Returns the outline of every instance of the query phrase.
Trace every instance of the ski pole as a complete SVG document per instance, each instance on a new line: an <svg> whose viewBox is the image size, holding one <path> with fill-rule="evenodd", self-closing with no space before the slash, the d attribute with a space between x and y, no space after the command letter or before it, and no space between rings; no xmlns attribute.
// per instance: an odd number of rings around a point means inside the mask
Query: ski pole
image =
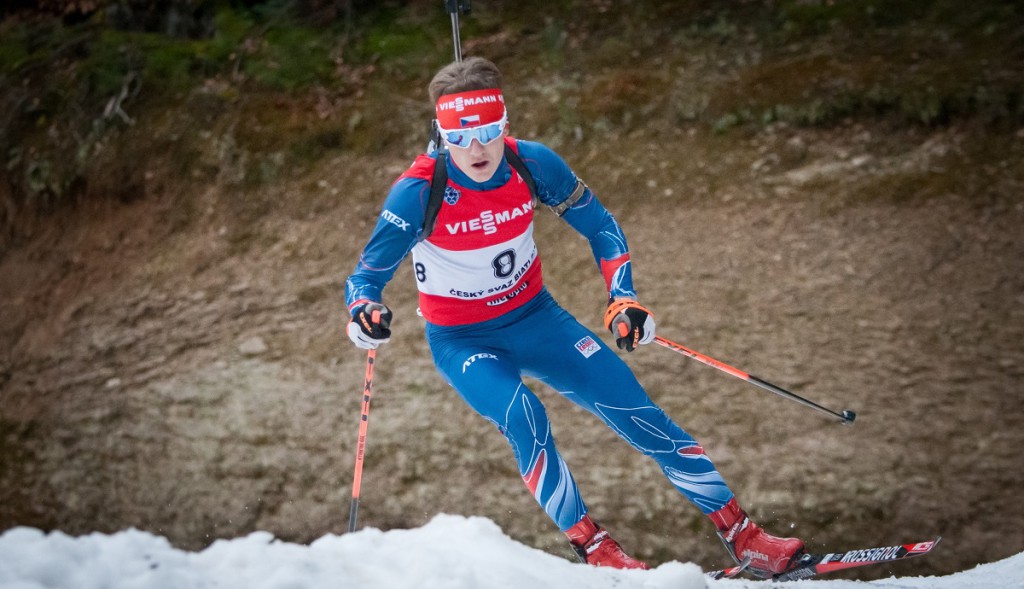
<svg viewBox="0 0 1024 589"><path fill-rule="evenodd" d="M366 438L371 397L371 393L373 378L373 371L376 353L375 348L367 351L362 408L358 437L352 493L350 508L348 531L355 532L357 519L361 486L362 471L364 459Z"/></svg>
<svg viewBox="0 0 1024 589"><path fill-rule="evenodd" d="M469 15L471 8L471 0L445 0L446 11L450 14L451 19L455 61L462 62L462 52L459 25L459 12Z"/></svg>
<svg viewBox="0 0 1024 589"><path fill-rule="evenodd" d="M689 349L677 343L659 336L655 336L654 341L662 346L686 356L779 395L802 404L823 413L839 418L843 424L852 424L856 417L856 413L849 410L844 410L840 413L827 408L784 389L710 357Z"/></svg>
<svg viewBox="0 0 1024 589"><path fill-rule="evenodd" d="M471 0L444 0L445 7L451 18L452 32L455 62L462 62L462 53L461 40L459 26L459 16L460 12L469 15L471 11ZM432 119L430 124L428 144L426 150L429 153L443 147L440 135L439 126L436 119Z"/></svg>

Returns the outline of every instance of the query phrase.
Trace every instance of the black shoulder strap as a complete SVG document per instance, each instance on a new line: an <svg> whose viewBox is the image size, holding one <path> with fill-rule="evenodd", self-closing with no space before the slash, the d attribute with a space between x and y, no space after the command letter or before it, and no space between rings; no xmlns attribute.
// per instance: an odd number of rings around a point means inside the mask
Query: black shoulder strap
<svg viewBox="0 0 1024 589"><path fill-rule="evenodd" d="M434 166L431 182L429 199L425 212L424 222L420 239L426 239L432 233L436 219L442 204L448 178L447 173L447 151L442 149L438 153ZM504 155L509 163L523 179L527 186L533 199L537 201L537 192L533 177L518 154L506 144L504 150Z"/></svg>
<svg viewBox="0 0 1024 589"><path fill-rule="evenodd" d="M529 189L532 198L536 203L537 197L536 185L533 178L522 160L514 150L506 143L504 151L505 158L509 163L523 179Z"/></svg>
<svg viewBox="0 0 1024 589"><path fill-rule="evenodd" d="M425 239L432 233L437 216L441 206L447 184L447 152L443 149L438 151L431 180L430 194L427 206L425 212L424 222L420 239Z"/></svg>

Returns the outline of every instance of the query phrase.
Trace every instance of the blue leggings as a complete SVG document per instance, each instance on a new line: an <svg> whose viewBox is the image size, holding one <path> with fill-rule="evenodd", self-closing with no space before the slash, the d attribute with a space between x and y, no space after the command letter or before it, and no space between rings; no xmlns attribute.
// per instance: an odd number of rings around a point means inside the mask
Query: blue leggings
<svg viewBox="0 0 1024 589"><path fill-rule="evenodd" d="M556 448L546 411L537 396L522 383L522 375L538 379L597 416L638 451L654 459L672 484L706 514L720 509L734 496L698 443L667 416L649 397L624 361L588 329L557 304L545 289L526 305L507 314L485 322L461 326L427 325L426 334L437 369L475 411L497 426L512 447L521 476L539 504L564 533L588 512L572 475Z"/></svg>

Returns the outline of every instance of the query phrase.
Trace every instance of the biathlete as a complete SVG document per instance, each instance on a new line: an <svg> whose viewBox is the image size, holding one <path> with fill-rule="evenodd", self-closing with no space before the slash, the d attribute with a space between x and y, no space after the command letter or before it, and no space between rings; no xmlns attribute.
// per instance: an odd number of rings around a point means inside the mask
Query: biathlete
<svg viewBox="0 0 1024 589"><path fill-rule="evenodd" d="M344 290L349 311L348 336L359 348L372 349L390 340L392 312L382 302L382 291L402 261L411 253L426 337L437 369L468 405L499 429L511 446L522 479L541 507L567 537L583 561L594 565L646 569L646 563L629 556L590 516L569 468L558 451L543 404L522 382L523 375L536 378L595 415L638 451L656 461L671 484L713 521L728 551L737 562L750 557L749 571L767 576L791 569L804 549L801 539L772 537L751 521L701 446L652 401L623 360L555 301L543 285L541 260L533 236L533 217L538 203L545 205L588 240L605 283L609 302L604 321L620 349L630 352L654 339L655 322L651 313L636 301L627 242L618 222L558 155L543 144L510 138L500 70L483 58L469 58L442 68L428 84L447 161L445 195L427 234L424 230L438 150L419 156L392 186L374 229ZM525 179L508 160L517 158L525 167Z"/></svg>

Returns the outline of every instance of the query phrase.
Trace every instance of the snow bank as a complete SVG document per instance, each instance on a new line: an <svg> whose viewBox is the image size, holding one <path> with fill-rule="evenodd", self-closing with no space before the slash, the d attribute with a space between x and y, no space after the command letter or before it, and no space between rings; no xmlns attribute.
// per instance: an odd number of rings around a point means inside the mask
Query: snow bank
<svg viewBox="0 0 1024 589"><path fill-rule="evenodd" d="M0 589L337 589L550 589L576 588L599 589L726 589L758 586L832 589L875 587L907 589L1024 589L1024 554L947 577L889 579L867 582L833 580L780 584L743 580L708 581L694 564L671 562L650 571L619 571L581 565L523 545L507 537L496 524L486 518L439 515L422 528L384 532L370 528L352 534L324 536L307 546L278 541L268 532L257 532L238 539L218 541L199 553L186 552L172 547L167 539L137 530L72 537L60 532L46 534L33 528L14 528L0 535Z"/></svg>

